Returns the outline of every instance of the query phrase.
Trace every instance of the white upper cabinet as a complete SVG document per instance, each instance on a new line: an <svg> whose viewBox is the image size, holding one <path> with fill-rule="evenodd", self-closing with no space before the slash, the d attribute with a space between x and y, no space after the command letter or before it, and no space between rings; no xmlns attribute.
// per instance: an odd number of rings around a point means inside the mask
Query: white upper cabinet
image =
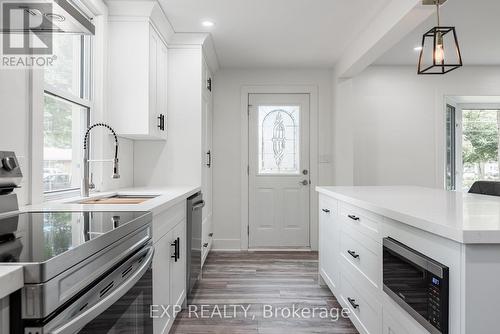
<svg viewBox="0 0 500 334"><path fill-rule="evenodd" d="M114 127L118 135L124 137L132 139L157 140L166 140L167 133L167 46L152 22L146 19L137 20L127 17L111 16L109 24L109 56L108 65L109 71L108 94L108 112L110 125Z"/></svg>

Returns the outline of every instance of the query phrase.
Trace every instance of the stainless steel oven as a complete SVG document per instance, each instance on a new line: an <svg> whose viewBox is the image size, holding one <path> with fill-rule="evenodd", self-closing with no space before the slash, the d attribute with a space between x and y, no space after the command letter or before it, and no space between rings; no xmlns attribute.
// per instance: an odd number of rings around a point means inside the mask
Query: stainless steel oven
<svg viewBox="0 0 500 334"><path fill-rule="evenodd" d="M99 280L83 291L59 311L44 319L29 321L24 321L23 333L28 334L72 334L76 333L87 334L138 333L153 334L153 324L150 315L150 306L152 302L152 275L151 266L154 252L152 244L144 247L119 264Z"/></svg>
<svg viewBox="0 0 500 334"><path fill-rule="evenodd" d="M383 290L425 328L432 334L448 334L449 301L449 268L442 264L395 240L391 238L383 238Z"/></svg>

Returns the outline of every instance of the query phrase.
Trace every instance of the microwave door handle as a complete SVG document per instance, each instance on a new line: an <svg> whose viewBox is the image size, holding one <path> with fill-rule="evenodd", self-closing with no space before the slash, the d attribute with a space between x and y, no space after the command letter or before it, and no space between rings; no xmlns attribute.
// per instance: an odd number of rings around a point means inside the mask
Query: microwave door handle
<svg viewBox="0 0 500 334"><path fill-rule="evenodd" d="M147 253L146 258L141 267L113 292L109 295L73 319L57 328L50 331L51 334L70 334L77 332L121 298L138 282L151 265L153 257L154 251L153 247L150 247Z"/></svg>

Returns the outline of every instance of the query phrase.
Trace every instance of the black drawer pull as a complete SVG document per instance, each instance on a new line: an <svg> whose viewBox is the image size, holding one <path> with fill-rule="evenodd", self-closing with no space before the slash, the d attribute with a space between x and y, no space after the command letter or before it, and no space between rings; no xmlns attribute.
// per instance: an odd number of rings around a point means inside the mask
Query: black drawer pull
<svg viewBox="0 0 500 334"><path fill-rule="evenodd" d="M204 243L203 246L203 247L207 248L205 247L208 247L208 243Z"/></svg>
<svg viewBox="0 0 500 334"><path fill-rule="evenodd" d="M353 220L358 221L360 220L360 218L354 215L348 215L349 218Z"/></svg>
<svg viewBox="0 0 500 334"><path fill-rule="evenodd" d="M326 213L330 213L330 210L328 209L322 209L322 211Z"/></svg>
<svg viewBox="0 0 500 334"><path fill-rule="evenodd" d="M358 255L355 251L349 250L346 251L354 258L358 258L360 257L359 254Z"/></svg>
<svg viewBox="0 0 500 334"><path fill-rule="evenodd" d="M213 237L213 233L209 233L208 235L209 237Z"/></svg>
<svg viewBox="0 0 500 334"><path fill-rule="evenodd" d="M351 304L354 309L357 309L359 306L360 305L355 303L356 300L348 297L348 299L347 297L349 303Z"/></svg>

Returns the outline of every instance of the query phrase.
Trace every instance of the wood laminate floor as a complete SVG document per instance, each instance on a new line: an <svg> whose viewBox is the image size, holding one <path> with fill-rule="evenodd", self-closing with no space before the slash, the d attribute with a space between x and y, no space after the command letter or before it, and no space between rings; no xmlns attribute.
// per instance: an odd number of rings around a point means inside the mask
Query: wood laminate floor
<svg viewBox="0 0 500 334"><path fill-rule="evenodd" d="M341 312L342 308L327 287L323 287L318 284L318 252L211 252L206 261L203 272L203 278L195 288L192 299L188 300L188 309L182 311L175 320L171 333L182 334L213 333L242 334L259 333L263 334L330 333L345 334L358 333L348 318L342 316Z"/></svg>

